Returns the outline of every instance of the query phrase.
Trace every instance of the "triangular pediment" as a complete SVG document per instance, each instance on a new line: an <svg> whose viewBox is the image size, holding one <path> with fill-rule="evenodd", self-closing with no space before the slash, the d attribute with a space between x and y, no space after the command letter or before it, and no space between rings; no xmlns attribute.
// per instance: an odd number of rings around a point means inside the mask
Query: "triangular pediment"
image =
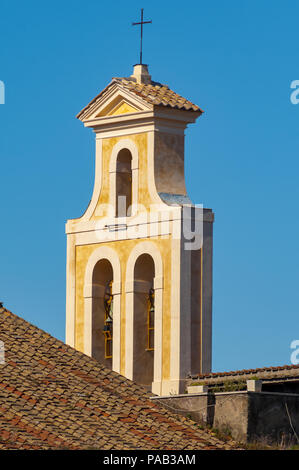
<svg viewBox="0 0 299 470"><path fill-rule="evenodd" d="M123 88L118 83L112 83L82 111L78 116L82 121L98 119L99 118L122 115L141 112L151 110L153 107L139 96Z"/></svg>
<svg viewBox="0 0 299 470"><path fill-rule="evenodd" d="M140 111L136 106L134 106L122 97L118 96L96 115L96 117L108 116L112 116L125 114L132 113Z"/></svg>

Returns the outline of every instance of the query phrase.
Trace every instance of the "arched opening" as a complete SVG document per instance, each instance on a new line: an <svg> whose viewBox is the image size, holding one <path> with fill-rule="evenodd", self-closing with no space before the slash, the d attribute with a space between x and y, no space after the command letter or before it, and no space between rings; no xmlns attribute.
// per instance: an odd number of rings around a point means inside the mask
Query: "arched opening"
<svg viewBox="0 0 299 470"><path fill-rule="evenodd" d="M134 269L134 314L133 337L133 380L141 384L148 386L152 384L154 373L154 352L155 304L155 295L153 287L155 272L155 267L153 259L149 254L142 254L136 261Z"/></svg>
<svg viewBox="0 0 299 470"><path fill-rule="evenodd" d="M131 214L132 196L132 154L128 149L124 148L125 149L120 150L117 156L116 171L116 217L124 217L132 215Z"/></svg>
<svg viewBox="0 0 299 470"><path fill-rule="evenodd" d="M92 357L112 370L112 349L113 327L113 297L112 293L113 273L113 269L111 263L106 259L101 259L96 264L93 271L92 280L92 286L93 290L92 295Z"/></svg>

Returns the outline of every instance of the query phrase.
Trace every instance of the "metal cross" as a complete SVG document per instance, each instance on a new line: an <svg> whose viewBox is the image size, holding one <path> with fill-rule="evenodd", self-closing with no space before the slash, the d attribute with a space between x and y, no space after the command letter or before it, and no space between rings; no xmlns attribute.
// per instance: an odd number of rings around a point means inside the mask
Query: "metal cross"
<svg viewBox="0 0 299 470"><path fill-rule="evenodd" d="M141 12L141 21L139 22L132 23L133 26L138 25L142 26L141 27L141 32L140 47L140 64L142 64L142 48L143 30L143 24L144 24L152 23L152 20L147 21L143 21L143 13L144 9L142 7Z"/></svg>

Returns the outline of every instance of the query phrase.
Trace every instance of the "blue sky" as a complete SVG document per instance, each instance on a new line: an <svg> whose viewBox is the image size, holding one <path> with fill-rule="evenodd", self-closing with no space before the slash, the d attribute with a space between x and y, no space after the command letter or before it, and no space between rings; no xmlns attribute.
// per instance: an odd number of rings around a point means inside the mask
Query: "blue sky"
<svg viewBox="0 0 299 470"><path fill-rule="evenodd" d="M144 62L148 64L153 79L165 83L203 108L206 113L186 131L186 178L188 191L193 202L212 208L215 212L214 239L213 370L230 370L290 363L290 342L299 338L299 261L298 246L299 224L298 212L299 194L299 107L290 103L291 81L299 79L298 1L254 0L243 2L235 0L206 2L150 1L113 2L87 1L18 2L2 0L0 16L0 79L6 84L6 104L0 105L1 213L0 276L0 298L9 309L57 337L64 340L65 306L65 267L66 245L64 226L67 219L80 216L86 208L92 194L94 171L94 141L91 131L84 128L74 116L115 76L128 76L139 57L139 38L137 28L131 28L131 22L138 20L141 6L145 8L145 18L153 19L153 24L144 27Z"/></svg>

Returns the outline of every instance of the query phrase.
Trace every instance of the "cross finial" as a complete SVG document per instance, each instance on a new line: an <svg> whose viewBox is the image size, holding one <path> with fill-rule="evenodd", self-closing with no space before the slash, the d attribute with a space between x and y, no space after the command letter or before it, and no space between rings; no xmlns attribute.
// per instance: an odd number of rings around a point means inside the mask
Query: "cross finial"
<svg viewBox="0 0 299 470"><path fill-rule="evenodd" d="M132 23L133 26L138 25L140 25L141 29L140 27L140 64L142 64L142 48L143 30L143 24L153 23L152 22L152 20L147 21L143 21L143 13L144 9L142 7L141 12L141 21L139 22Z"/></svg>

